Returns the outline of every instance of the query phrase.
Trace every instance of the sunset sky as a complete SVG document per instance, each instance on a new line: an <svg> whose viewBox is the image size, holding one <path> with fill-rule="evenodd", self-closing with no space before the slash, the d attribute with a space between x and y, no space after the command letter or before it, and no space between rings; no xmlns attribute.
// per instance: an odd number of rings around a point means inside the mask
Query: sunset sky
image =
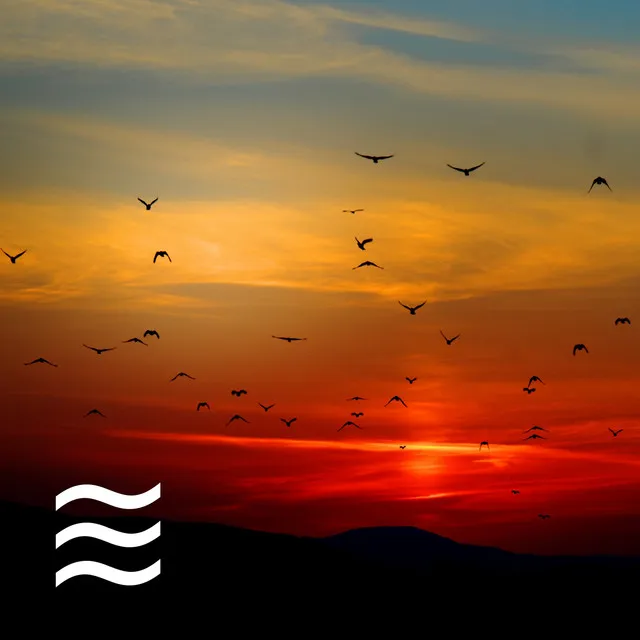
<svg viewBox="0 0 640 640"><path fill-rule="evenodd" d="M143 513L306 535L324 535L367 525L413 525L465 542L540 553L640 553L640 196L637 151L640 145L640 8L625 0L611 0L604 15L593 0L522 2L492 0L316 2L264 0L8 0L0 24L0 247L11 255L28 250L14 265L0 253L0 499L52 507L57 493L75 484L98 484L123 493L142 493L161 481L163 498ZM522 441L533 424L547 428L546 440ZM122 344L148 328L161 334L141 344ZM468 178L445 165L468 166L487 163ZM395 156L374 165L353 152ZM544 380L530 396L522 391L533 374ZM611 185L587 192L595 176L605 176ZM415 304L428 301L413 317L397 303ZM272 339L273 335L309 338L292 344ZM23 365L41 356L60 366ZM81 345L118 349L97 356ZM156 250L167 250L172 259L152 262ZM366 259L385 268L352 269ZM363 428L336 431L349 418ZM449 347L438 331L461 337ZM375 239L361 252L354 237ZM159 201L148 212L136 198ZM168 382L181 370L196 378ZM235 412L250 421L225 424ZM199 401L208 401L212 411L195 411ZM408 405L384 404L396 394ZM83 416L96 407L107 417ZM576 342L590 349L572 356ZM277 405L266 414L257 403ZM297 416L290 429L279 421ZM613 325L625 315L632 325Z"/></svg>

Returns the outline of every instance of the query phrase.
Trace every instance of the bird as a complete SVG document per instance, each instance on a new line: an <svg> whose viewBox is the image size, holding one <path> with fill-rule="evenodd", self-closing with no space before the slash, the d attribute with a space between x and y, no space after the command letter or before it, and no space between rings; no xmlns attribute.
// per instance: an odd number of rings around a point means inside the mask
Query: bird
<svg viewBox="0 0 640 640"><path fill-rule="evenodd" d="M410 312L410 315L416 315L416 311L422 307L426 304L426 301L414 307L411 307L402 303L402 302L398 301L400 305L406 309Z"/></svg>
<svg viewBox="0 0 640 640"><path fill-rule="evenodd" d="M355 214L357 212L361 212L365 210L363 209L357 209L353 210L343 210L343 212L348 212L352 214Z"/></svg>
<svg viewBox="0 0 640 640"><path fill-rule="evenodd" d="M340 432L343 429L348 426L352 426L357 428L359 429L363 429L355 423L351 421L347 421L336 431Z"/></svg>
<svg viewBox="0 0 640 640"><path fill-rule="evenodd" d="M358 248L364 251L366 249L365 245L369 243L373 242L373 238L367 238L361 241L356 237L355 238Z"/></svg>
<svg viewBox="0 0 640 640"><path fill-rule="evenodd" d="M208 403L209 402L199 402L197 405L197 411L200 411L200 409L206 407L210 412L210 407Z"/></svg>
<svg viewBox="0 0 640 640"><path fill-rule="evenodd" d="M245 389L242 389L238 390L232 390L231 393L233 395L239 397L244 394L245 394L246 396L247 392Z"/></svg>
<svg viewBox="0 0 640 640"><path fill-rule="evenodd" d="M259 406L261 406L266 413L267 411L275 406L275 403L270 405L266 406L258 402Z"/></svg>
<svg viewBox="0 0 640 640"><path fill-rule="evenodd" d="M88 417L88 416L93 414L98 415L104 418L105 417L99 410L94 408L86 413L84 417Z"/></svg>
<svg viewBox="0 0 640 640"><path fill-rule="evenodd" d="M351 415L352 416L356 418L363 417L364 415L364 413L362 412L352 412Z"/></svg>
<svg viewBox="0 0 640 640"><path fill-rule="evenodd" d="M273 338L281 340L286 341L290 343L294 341L298 341L307 340L307 338L288 337L284 337L272 335Z"/></svg>
<svg viewBox="0 0 640 640"><path fill-rule="evenodd" d="M361 397L357 396L353 396L355 397L349 398L348 397L347 401L355 401L366 400L366 398Z"/></svg>
<svg viewBox="0 0 640 640"><path fill-rule="evenodd" d="M182 372L180 372L176 374L170 381L174 381L179 377L186 377L192 380L195 380L195 378L186 373Z"/></svg>
<svg viewBox="0 0 640 640"><path fill-rule="evenodd" d="M621 317L623 318L617 317L614 324L616 325L621 324L631 324L631 322L629 318L627 317Z"/></svg>
<svg viewBox="0 0 640 640"><path fill-rule="evenodd" d="M355 152L355 154L363 158L372 160L373 163L376 164L381 160L382 160L394 157L394 154L383 156L377 156L361 154L357 152Z"/></svg>
<svg viewBox="0 0 640 640"><path fill-rule="evenodd" d="M83 343L83 347L84 346L89 349L94 351L99 355L100 355L104 352L110 351L116 349L116 347L112 348L95 348L87 345Z"/></svg>
<svg viewBox="0 0 640 640"><path fill-rule="evenodd" d="M385 268L381 267L373 262L369 261L364 261L366 262L363 262L357 266L352 268L354 270L362 267L369 266L375 267L380 269L384 269Z"/></svg>
<svg viewBox="0 0 640 640"><path fill-rule="evenodd" d="M27 252L27 250L25 250L13 256L7 253L4 249L0 249L10 260L12 264L16 264L17 259L19 258Z"/></svg>
<svg viewBox="0 0 640 640"><path fill-rule="evenodd" d="M530 378L527 386L530 387L531 387L532 384L536 382L539 382L544 385L545 384L542 380L542 379L535 375Z"/></svg>
<svg viewBox="0 0 640 640"><path fill-rule="evenodd" d="M136 337L123 341L123 343L139 343L145 345L143 346L148 346L147 343L144 342L140 339Z"/></svg>
<svg viewBox="0 0 640 640"><path fill-rule="evenodd" d="M511 490L511 492L513 495L517 495L521 493L520 492L519 490Z"/></svg>
<svg viewBox="0 0 640 640"><path fill-rule="evenodd" d="M158 257L164 257L168 258L170 262L172 262L171 258L168 253L168 252L164 250L159 250L161 251L156 251L154 256L153 261L155 264Z"/></svg>
<svg viewBox="0 0 640 640"><path fill-rule="evenodd" d="M618 434L623 431L623 429L615 430L614 430L610 428L609 427L609 431L612 433L613 437L617 437Z"/></svg>
<svg viewBox="0 0 640 640"><path fill-rule="evenodd" d="M594 179L590 188L589 189L588 194L592 190L595 185L604 185L611 191L612 191L606 179L600 176L599 176Z"/></svg>
<svg viewBox="0 0 640 640"><path fill-rule="evenodd" d="M159 333L154 329L155 330L149 330L149 329L145 331L143 335L143 338L147 336L154 336L158 339L160 339Z"/></svg>
<svg viewBox="0 0 640 640"><path fill-rule="evenodd" d="M447 163L447 166L453 169L462 173L464 173L465 176L469 176L471 172L472 172L479 168L485 164L485 162L481 162L483 163L477 165L470 168L461 168L453 166Z"/></svg>
<svg viewBox="0 0 640 640"><path fill-rule="evenodd" d="M528 433L532 431L543 431L548 432L548 430L539 426L534 425L534 426L529 429L524 431L523 433Z"/></svg>
<svg viewBox="0 0 640 640"><path fill-rule="evenodd" d="M535 387L527 387L523 388L523 391L528 393L528 395L529 395L537 390L536 389Z"/></svg>
<svg viewBox="0 0 640 640"><path fill-rule="evenodd" d="M547 439L537 434L532 434L526 438L522 439L524 440L535 439Z"/></svg>
<svg viewBox="0 0 640 640"><path fill-rule="evenodd" d="M384 405L385 407L389 405L392 402L399 402L405 406L406 408L407 406L401 397L400 397L396 395L392 397L391 397L389 401Z"/></svg>
<svg viewBox="0 0 640 640"><path fill-rule="evenodd" d="M416 377L412 378L406 377L404 378L410 383L408 384L413 384L417 379Z"/></svg>
<svg viewBox="0 0 640 640"><path fill-rule="evenodd" d="M138 197L138 199L141 203L145 205L147 211L151 210L152 205L159 200L157 196L152 202L148 203Z"/></svg>
<svg viewBox="0 0 640 640"><path fill-rule="evenodd" d="M461 334L459 334L455 336L452 338L447 338L444 333L440 330L440 333L445 340L447 344L447 345L451 345L455 340L459 338Z"/></svg>
<svg viewBox="0 0 640 640"><path fill-rule="evenodd" d="M403 450L406 448L406 445L400 445L399 448Z"/></svg>
<svg viewBox="0 0 640 640"><path fill-rule="evenodd" d="M483 446L486 446L489 451L490 449L488 441L482 441L480 444L479 450L481 451Z"/></svg>
<svg viewBox="0 0 640 640"><path fill-rule="evenodd" d="M538 514L538 517L543 520L551 518L551 516L547 514Z"/></svg>
<svg viewBox="0 0 640 640"><path fill-rule="evenodd" d="M58 365L53 363L52 363L46 359L41 357L40 357L30 362L24 363L25 366L34 365L32 364L40 363L47 364L54 367L58 367Z"/></svg>
<svg viewBox="0 0 640 640"><path fill-rule="evenodd" d="M234 414L227 423L227 426L232 422L236 420L242 420L247 423L250 423L245 418L238 414Z"/></svg>
<svg viewBox="0 0 640 640"><path fill-rule="evenodd" d="M586 353L590 353L589 352L587 348L584 344L575 344L573 348L573 354L575 357L576 351L580 351L584 350Z"/></svg>
<svg viewBox="0 0 640 640"><path fill-rule="evenodd" d="M283 418L279 419L284 423L285 423L287 427L290 427L293 422L297 421L297 419L295 416L293 419L287 420Z"/></svg>

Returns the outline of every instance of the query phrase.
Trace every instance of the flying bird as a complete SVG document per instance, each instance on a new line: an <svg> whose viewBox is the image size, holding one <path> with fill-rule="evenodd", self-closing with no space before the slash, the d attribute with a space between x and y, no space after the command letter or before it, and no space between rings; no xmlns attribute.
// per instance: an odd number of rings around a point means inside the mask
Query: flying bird
<svg viewBox="0 0 640 640"><path fill-rule="evenodd" d="M524 440L535 439L547 439L537 434L532 434L526 438L522 439Z"/></svg>
<svg viewBox="0 0 640 640"><path fill-rule="evenodd" d="M399 448L403 450L406 448L406 445L400 445Z"/></svg>
<svg viewBox="0 0 640 640"><path fill-rule="evenodd" d="M272 337L276 339L282 340L287 342L290 343L294 341L298 341L307 340L307 338L288 337L284 337L278 336L273 335Z"/></svg>
<svg viewBox="0 0 640 640"><path fill-rule="evenodd" d="M7 253L4 249L0 249L10 260L12 264L16 264L17 259L19 258L27 252L27 250L25 250L13 256Z"/></svg>
<svg viewBox="0 0 640 640"><path fill-rule="evenodd" d="M372 160L373 163L376 164L381 160L392 158L394 154L383 156L377 156L361 154L357 152L355 152L355 154L363 158Z"/></svg>
<svg viewBox="0 0 640 640"><path fill-rule="evenodd" d="M356 237L355 238L358 248L364 251L366 249L365 245L372 242L374 238L367 238L361 241Z"/></svg>
<svg viewBox="0 0 640 640"><path fill-rule="evenodd" d="M361 212L365 210L363 209L357 209L353 210L343 210L343 212L348 212L352 214L355 214L357 212Z"/></svg>
<svg viewBox="0 0 640 640"><path fill-rule="evenodd" d="M511 490L511 492L513 495L517 495L521 493L520 492L519 490Z"/></svg>
<svg viewBox="0 0 640 640"><path fill-rule="evenodd" d="M293 419L287 420L283 418L279 419L284 423L285 423L287 427L290 427L293 422L297 421L297 418L294 417Z"/></svg>
<svg viewBox="0 0 640 640"><path fill-rule="evenodd" d="M536 382L539 382L544 385L545 384L542 380L542 379L535 375L530 378L528 383L528 387L531 387L532 384Z"/></svg>
<svg viewBox="0 0 640 640"><path fill-rule="evenodd" d="M592 190L595 185L604 185L611 191L612 191L606 179L600 176L597 176L593 181L588 193Z"/></svg>
<svg viewBox="0 0 640 640"><path fill-rule="evenodd" d="M138 196L138 199L141 203L145 205L147 211L151 210L152 205L156 203L158 201L158 197L155 198L152 202L148 203L140 198Z"/></svg>
<svg viewBox="0 0 640 640"><path fill-rule="evenodd" d="M356 418L363 417L364 415L364 413L362 412L352 412L351 415L352 416Z"/></svg>
<svg viewBox="0 0 640 640"><path fill-rule="evenodd" d="M352 426L357 428L359 429L363 429L360 427L355 423L351 421L347 421L337 430L339 432L343 429L348 426Z"/></svg>
<svg viewBox="0 0 640 640"><path fill-rule="evenodd" d="M155 330L146 330L143 335L143 338L147 336L154 336L158 339L160 339L159 333L154 329Z"/></svg>
<svg viewBox="0 0 640 640"><path fill-rule="evenodd" d="M355 397L349 398L348 397L347 401L355 401L366 400L366 398L361 397L357 396L353 396Z"/></svg>
<svg viewBox="0 0 640 640"><path fill-rule="evenodd" d="M179 377L186 377L192 380L195 380L195 378L186 373L182 372L180 372L176 374L170 381L174 381Z"/></svg>
<svg viewBox="0 0 640 640"><path fill-rule="evenodd" d="M480 444L479 450L481 451L483 446L486 446L489 451L490 449L488 441L482 441Z"/></svg>
<svg viewBox="0 0 640 640"><path fill-rule="evenodd" d="M241 389L239 390L232 390L231 393L233 395L239 397L243 395L244 393L246 396L247 392L245 389Z"/></svg>
<svg viewBox="0 0 640 640"><path fill-rule="evenodd" d="M408 384L413 384L417 379L416 377L412 378L406 377L404 378L410 383Z"/></svg>
<svg viewBox="0 0 640 640"><path fill-rule="evenodd" d="M200 411L200 409L206 407L210 412L210 407L208 403L209 402L199 402L197 405L197 411Z"/></svg>
<svg viewBox="0 0 640 640"><path fill-rule="evenodd" d="M535 387L527 387L523 388L523 391L528 393L528 395L529 395L537 390L536 389Z"/></svg>
<svg viewBox="0 0 640 640"><path fill-rule="evenodd" d="M618 317L615 321L615 325L622 324L631 324L631 322L629 318L627 317L621 317L623 318Z"/></svg>
<svg viewBox="0 0 640 640"><path fill-rule="evenodd" d="M573 353L574 357L576 355L576 351L580 351L584 350L586 353L590 353L589 352L587 348L584 344L575 344L573 348Z"/></svg>
<svg viewBox="0 0 640 640"><path fill-rule="evenodd" d="M410 315L416 315L416 311L426 304L426 301L414 307L411 307L402 303L402 302L398 301L400 305L406 309L410 312Z"/></svg>
<svg viewBox="0 0 640 640"><path fill-rule="evenodd" d="M534 426L527 430L522 433L528 433L532 431L543 431L548 432L548 430L539 426L535 426L534 424Z"/></svg>
<svg viewBox="0 0 640 640"><path fill-rule="evenodd" d="M145 345L143 346L148 346L147 343L144 342L140 339L136 337L123 341L123 343L139 343Z"/></svg>
<svg viewBox="0 0 640 640"><path fill-rule="evenodd" d="M90 415L95 414L93 415L98 415L104 418L105 416L97 409L92 409L86 413L84 417L88 417Z"/></svg>
<svg viewBox="0 0 640 640"><path fill-rule="evenodd" d="M172 261L167 251L163 250L159 251L156 251L154 256L153 261L155 264L158 257L164 257L168 258L168 259L171 263Z"/></svg>
<svg viewBox="0 0 640 640"><path fill-rule="evenodd" d="M270 405L266 406L258 402L259 406L261 406L266 413L267 411L275 406L275 403Z"/></svg>
<svg viewBox="0 0 640 640"><path fill-rule="evenodd" d="M112 348L95 348L87 345L83 343L83 347L84 346L89 349L94 351L99 355L100 355L104 352L110 351L116 349L116 347Z"/></svg>
<svg viewBox="0 0 640 640"><path fill-rule="evenodd" d="M613 437L617 437L618 434L623 431L623 429L615 430L614 430L610 428L609 427L609 431L612 433Z"/></svg>
<svg viewBox="0 0 640 640"><path fill-rule="evenodd" d="M547 514L538 514L538 517L543 520L551 518L551 516Z"/></svg>
<svg viewBox="0 0 640 640"><path fill-rule="evenodd" d="M440 330L440 333L445 340L447 344L447 345L451 345L455 340L459 338L461 334L459 334L455 336L452 338L447 338L444 333Z"/></svg>
<svg viewBox="0 0 640 640"><path fill-rule="evenodd" d="M51 362L41 357L40 357L30 362L24 363L25 366L32 365L38 363L48 364L49 365L54 367L58 367L58 365Z"/></svg>
<svg viewBox="0 0 640 640"><path fill-rule="evenodd" d="M396 395L396 396L391 397L389 401L384 405L385 407L389 405L392 402L399 402L406 407L408 407L407 406L401 397L400 397Z"/></svg>
<svg viewBox="0 0 640 640"><path fill-rule="evenodd" d="M384 269L385 268L381 267L373 262L369 261L366 261L351 269L355 270L362 267L369 266L375 267L380 269Z"/></svg>
<svg viewBox="0 0 640 640"><path fill-rule="evenodd" d="M447 166L459 172L464 173L465 176L469 176L471 172L472 172L479 168L485 164L485 162L481 162L483 163L477 165L470 168L461 168L453 166L447 163Z"/></svg>
<svg viewBox="0 0 640 640"><path fill-rule="evenodd" d="M238 414L234 414L227 423L227 426L232 422L236 420L242 420L247 423L250 423L245 418Z"/></svg>

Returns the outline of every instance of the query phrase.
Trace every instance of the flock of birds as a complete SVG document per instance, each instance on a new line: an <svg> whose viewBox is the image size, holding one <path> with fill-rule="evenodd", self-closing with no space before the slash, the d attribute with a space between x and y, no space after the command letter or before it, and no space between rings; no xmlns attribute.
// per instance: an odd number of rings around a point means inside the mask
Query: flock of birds
<svg viewBox="0 0 640 640"><path fill-rule="evenodd" d="M160 339L159 333L154 329L146 329L141 338L135 337L123 341L123 343L136 343L149 346L143 339L149 337ZM549 432L545 428L535 425L523 433L530 433L522 440L546 440L539 432ZM447 164L452 169L468 177L486 163L484 162L468 168L463 168ZM545 384L540 377L533 375L523 389L528 395L536 391L535 383ZM394 157L394 155L368 155L355 152L357 156L370 160L375 164ZM426 300L414 306L398 301L401 306L414 316L427 302ZM590 193L594 186L601 185L611 189L605 177L595 177L587 193ZM307 340L307 337L272 336L272 338L290 343ZM118 347L99 348L83 344L83 346L99 355L114 350ZM42 357L38 357L24 365L45 364L55 367L59 366ZM359 250L366 251L366 245L373 242L373 237L360 240L356 237L356 243ZM27 249L13 256L0 248L12 264L17 264L17 260L25 254ZM348 427L363 429L350 418L337 429L338 433ZM439 331L448 347L460 338L460 333L450 338L441 330ZM393 395L384 406L388 406L392 403L398 403L407 408L407 405L401 396ZM166 258L172 262L167 250L157 250L153 258L154 265L158 258ZM589 354L587 346L579 342L573 346L573 356L580 351ZM371 261L367 260L353 268L354 270L365 267L384 268ZM180 370L169 382L173 382L180 378L195 380L192 376ZM138 197L138 201L145 206L145 211L150 211L159 198L148 202ZM250 422L239 414L233 414L227 422L227 426L236 421ZM629 317L617 317L614 322L616 326L622 324L631 325ZM99 410L95 408L87 412L84 417L95 415L103 418L107 417ZM286 418L280 417L281 422L290 427L297 421L297 417ZM196 406L196 411L203 409L212 410L207 401L199 401ZM244 389L232 389L231 394L237 398L249 393ZM265 413L271 410L276 404L267 405L257 402ZM354 411L349 415L356 420L364 416L364 412ZM343 209L343 213L355 214L364 211L364 209ZM624 429L609 429L613 437L617 437ZM485 447L490 450L489 441L482 441L479 448L480 452ZM353 396L346 401L364 401L368 399L358 396ZM411 386L418 379L407 377L405 379ZM552 517L548 514L538 514L539 518L545 520ZM520 491L513 488L512 495L519 495ZM405 450L407 445L400 445L400 450Z"/></svg>

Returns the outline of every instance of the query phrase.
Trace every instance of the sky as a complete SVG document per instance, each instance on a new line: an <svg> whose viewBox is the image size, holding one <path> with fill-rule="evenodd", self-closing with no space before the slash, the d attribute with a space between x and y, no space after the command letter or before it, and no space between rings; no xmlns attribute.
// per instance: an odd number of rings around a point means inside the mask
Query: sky
<svg viewBox="0 0 640 640"><path fill-rule="evenodd" d="M144 511L152 516L218 522L269 531L321 537L356 527L411 525L465 542L535 553L640 553L639 313L640 309L640 196L635 165L640 136L640 50L635 32L640 6L613 0L604 15L591 0L530 3L494 0L317 2L258 0L8 0L0 27L0 247L11 255L27 250L14 264L0 255L0 412L0 499L52 507L57 493L75 484L97 484L130 495L162 484L162 499ZM160 333L141 344L122 342L149 329ZM395 156L376 165L355 153ZM468 177L446 166L468 167L487 163ZM522 392L533 375L541 377L534 394ZM536 424L545 440L522 440ZM428 301L413 317L397 303L416 305ZM611 186L588 189L596 176L605 176ZM118 348L99 356L82 345ZM23 365L41 356L58 365ZM152 260L157 250L167 250L172 260ZM354 268L366 259L384 268ZM374 238L362 252L354 239ZM272 335L308 338L291 344ZM349 418L362 427L337 430ZM137 200L159 199L149 211ZM170 381L180 370L195 378ZM461 338L448 346L440 333ZM227 422L237 412L249 422ZM84 415L95 407L107 417ZM578 342L590 350L571 354ZM101 509L87 501L79 509Z"/></svg>

